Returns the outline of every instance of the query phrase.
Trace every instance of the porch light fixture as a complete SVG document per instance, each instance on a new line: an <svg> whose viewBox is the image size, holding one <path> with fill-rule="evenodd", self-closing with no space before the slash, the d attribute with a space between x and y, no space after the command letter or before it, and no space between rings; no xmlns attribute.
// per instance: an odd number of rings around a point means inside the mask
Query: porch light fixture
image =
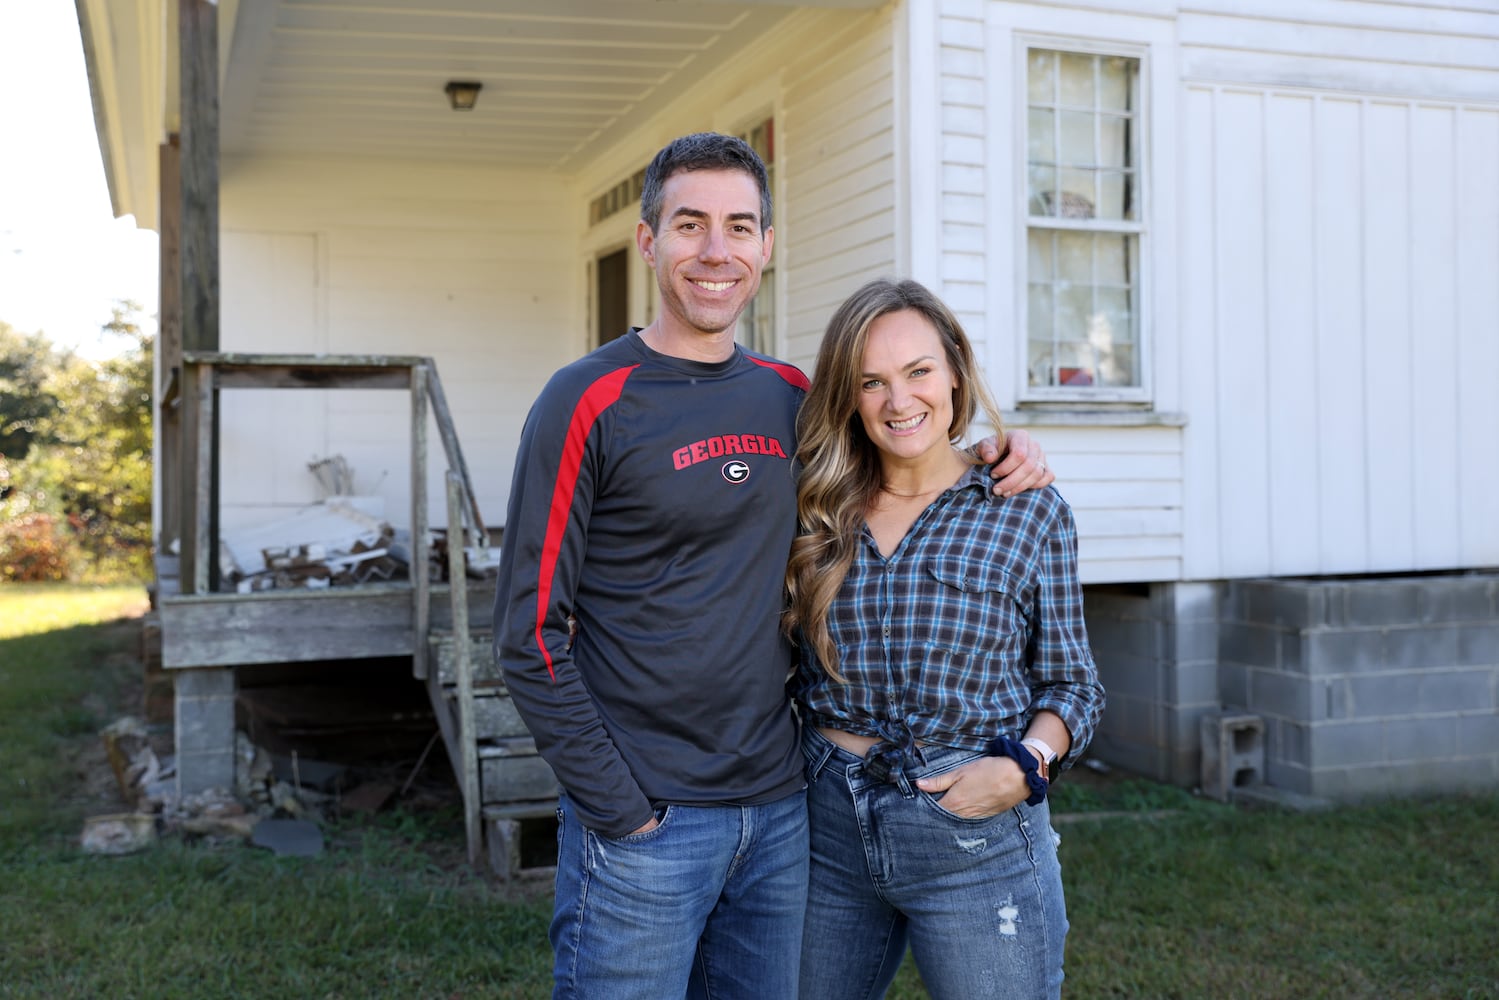
<svg viewBox="0 0 1499 1000"><path fill-rule="evenodd" d="M449 98L452 111L471 111L475 106L479 92L482 88L482 83L475 81L459 81L455 80L447 83L444 89Z"/></svg>

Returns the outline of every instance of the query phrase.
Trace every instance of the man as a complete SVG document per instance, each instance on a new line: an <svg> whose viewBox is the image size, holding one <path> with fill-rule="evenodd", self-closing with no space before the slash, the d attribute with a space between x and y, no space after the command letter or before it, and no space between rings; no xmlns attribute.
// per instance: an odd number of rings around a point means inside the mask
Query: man
<svg viewBox="0 0 1499 1000"><path fill-rule="evenodd" d="M794 997L806 886L807 834L802 762L786 689L792 654L779 629L786 558L796 528L795 417L809 382L799 370L735 345L735 322L756 291L774 241L765 167L746 143L706 132L675 140L660 151L647 170L636 245L656 276L662 304L659 318L558 371L539 396L523 429L508 512L495 614L495 646L513 700L562 786L552 941L556 997ZM1043 463L1018 454L1006 459L998 488L1012 491L1051 481Z"/></svg>

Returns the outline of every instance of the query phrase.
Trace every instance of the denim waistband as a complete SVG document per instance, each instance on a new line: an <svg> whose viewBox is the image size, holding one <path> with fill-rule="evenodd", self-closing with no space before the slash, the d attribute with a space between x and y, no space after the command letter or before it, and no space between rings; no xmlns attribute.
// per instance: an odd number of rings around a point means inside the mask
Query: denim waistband
<svg viewBox="0 0 1499 1000"><path fill-rule="evenodd" d="M868 780L896 785L905 795L913 794L911 783L922 777L947 771L984 756L984 752L929 744L916 747L904 754L890 742L882 741L873 744L866 755L862 758L834 743L811 725L803 729L803 747L807 762L807 780L812 783L826 769L835 768L841 773L849 775L856 770Z"/></svg>

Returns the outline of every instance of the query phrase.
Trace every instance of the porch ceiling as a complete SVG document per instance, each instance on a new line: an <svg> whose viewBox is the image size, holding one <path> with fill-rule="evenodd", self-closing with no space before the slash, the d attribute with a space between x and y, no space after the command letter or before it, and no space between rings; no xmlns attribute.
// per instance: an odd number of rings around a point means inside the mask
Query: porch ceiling
<svg viewBox="0 0 1499 1000"><path fill-rule="evenodd" d="M775 29L798 7L871 8L883 0L816 0L796 5L750 0L256 0L223 7L233 14L227 64L221 88L221 144L226 153L388 156L533 168L576 169L707 76L727 57ZM453 112L442 88L454 79L480 81L484 86L473 112Z"/></svg>

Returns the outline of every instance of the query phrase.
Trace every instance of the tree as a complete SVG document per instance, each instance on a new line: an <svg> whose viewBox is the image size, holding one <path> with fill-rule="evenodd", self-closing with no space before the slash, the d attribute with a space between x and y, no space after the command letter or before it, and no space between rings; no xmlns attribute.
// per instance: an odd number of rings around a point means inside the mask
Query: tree
<svg viewBox="0 0 1499 1000"><path fill-rule="evenodd" d="M58 354L43 333L23 334L4 322L0 322L0 459L23 459L37 433L38 425L52 416L56 409L56 399L42 390L45 380L58 361Z"/></svg>
<svg viewBox="0 0 1499 1000"><path fill-rule="evenodd" d="M15 339L18 345L0 358L14 357L15 401L0 400L0 418L27 434L24 456L0 456L0 521L10 521L14 538L19 536L21 518L30 517L24 538L42 538L36 517L60 519L91 562L90 575L145 577L150 570L152 343L135 322L136 304L121 302L103 329L125 340L127 346L117 356L101 362L54 350L40 334ZM25 392L32 404L29 411L20 396ZM79 575L73 566L66 575Z"/></svg>

